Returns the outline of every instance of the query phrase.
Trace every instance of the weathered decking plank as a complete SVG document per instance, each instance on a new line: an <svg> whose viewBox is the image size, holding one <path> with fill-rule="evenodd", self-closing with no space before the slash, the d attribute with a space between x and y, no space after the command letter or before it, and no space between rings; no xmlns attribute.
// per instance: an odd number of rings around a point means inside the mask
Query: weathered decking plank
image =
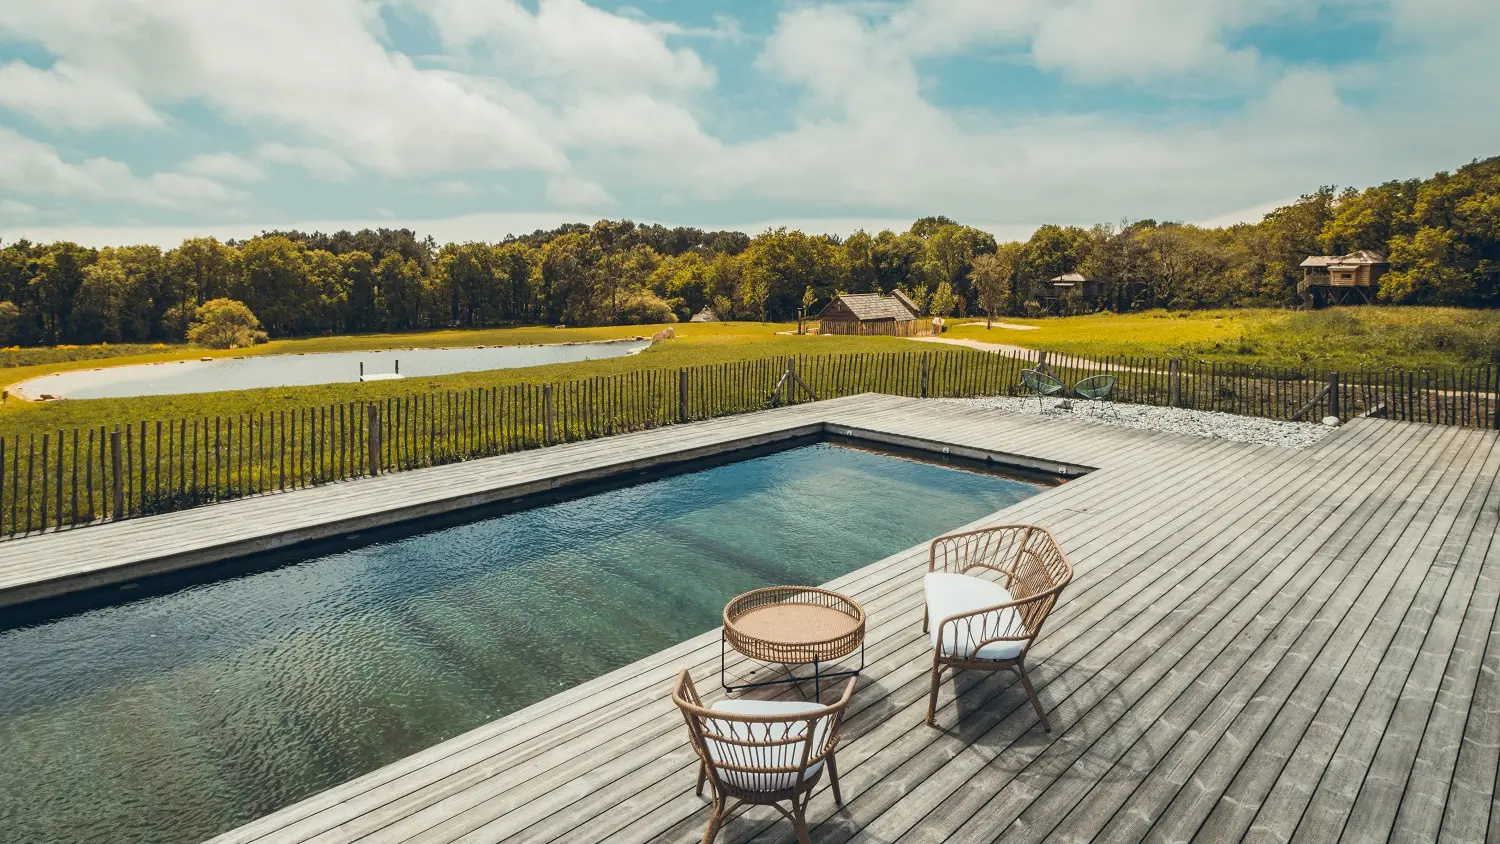
<svg viewBox="0 0 1500 844"><path fill-rule="evenodd" d="M1428 753L1450 761L1421 766L1423 801L1448 793L1448 779L1493 780L1494 764L1483 758L1493 713L1461 719L1471 701L1485 702L1495 614L1484 602L1500 585L1490 549L1497 531L1490 494L1500 472L1500 450L1492 433L1366 420L1303 452L1203 440L929 403L871 403L837 420L862 431L1096 467L1100 470L983 520L1048 523L1071 551L1080 576L1037 645L1035 680L1058 728L1044 736L1008 677L966 673L944 685L937 731L922 724L929 659L920 627L921 547L879 562L832 584L859 596L868 608L870 669L862 679L839 756L847 806L836 810L823 787L811 810L815 841L1018 841L1129 837L1224 840L1266 831L1251 823L1262 798L1278 799L1289 786L1308 804L1334 759L1304 746L1312 713L1329 701L1375 697L1379 724L1416 728L1413 737L1372 744L1354 756L1355 787L1323 797L1342 826L1361 789L1407 782ZM699 835L705 804L692 794L694 763L664 689L683 666L704 677L717 669L717 635L712 632L595 682L428 752L225 836L223 842L689 841ZM787 832L771 813L752 813L725 826L721 841L777 841ZM1387 794L1373 830L1389 833L1406 787ZM1471 798L1448 827L1484 830ZM1420 677L1411 664L1423 643L1440 664ZM1458 715L1424 717L1440 692ZM1451 659L1461 683L1433 683ZM1276 814L1293 835L1303 816ZM1328 830L1315 818L1302 835ZM1389 678L1374 669L1398 659Z"/></svg>
<svg viewBox="0 0 1500 844"><path fill-rule="evenodd" d="M114 541L102 566L153 543L179 554L256 531L222 524L228 512L300 513L301 523L374 516L392 508L551 482L650 455L684 454L808 426L844 427L894 443L929 445L1099 470L974 523L1039 522L1055 530L1079 571L1028 662L1055 732L1044 734L1010 676L967 672L944 682L936 730L924 725L930 655L920 627L925 545L897 554L833 581L867 606L869 666L850 711L839 759L846 805L836 809L823 783L810 810L815 842L1327 839L1482 840L1500 819L1493 810L1500 734L1500 437L1491 432L1361 419L1309 449L1297 451L885 396L862 396L543 449L9 543L0 549L0 580L69 570L69 556ZM695 762L666 694L672 677L685 667L706 680L718 669L718 631L709 632L220 836L220 843L693 841L701 834L705 802L693 794ZM770 811L754 811L726 825L720 841L785 841L790 830ZM218 532L205 540L183 538L182 530ZM53 555L38 570L36 548Z"/></svg>

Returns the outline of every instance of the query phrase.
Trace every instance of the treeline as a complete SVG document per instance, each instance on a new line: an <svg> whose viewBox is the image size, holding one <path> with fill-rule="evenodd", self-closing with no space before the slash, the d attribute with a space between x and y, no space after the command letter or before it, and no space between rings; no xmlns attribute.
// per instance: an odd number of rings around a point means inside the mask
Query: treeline
<svg viewBox="0 0 1500 844"><path fill-rule="evenodd" d="M247 303L272 337L535 323L583 325L661 322L686 318L706 307L722 319L784 320L816 311L838 292L889 292L900 287L933 315L1040 313L1036 294L1048 278L1075 271L1102 283L1101 298L1064 303L1071 310L1297 304L1302 259L1370 248L1388 254L1392 264L1379 293L1386 302L1486 306L1500 305L1500 158L1492 158L1423 180L1394 181L1362 190L1323 188L1250 223L1215 229L1146 220L1121 225L1044 226L1025 242L997 243L992 235L941 216L922 218L904 232L856 233L846 238L778 229L756 235L614 221L569 225L490 243L438 244L405 228L333 233L269 232L242 242L195 238L165 252L151 245L90 249L71 243L11 243L0 248L0 344L82 344L180 340L203 302L226 297Z"/></svg>

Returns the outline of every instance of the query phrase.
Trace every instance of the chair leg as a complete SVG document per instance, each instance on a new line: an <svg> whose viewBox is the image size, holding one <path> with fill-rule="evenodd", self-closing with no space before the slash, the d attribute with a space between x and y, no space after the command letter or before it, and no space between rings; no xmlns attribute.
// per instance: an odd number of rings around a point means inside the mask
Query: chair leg
<svg viewBox="0 0 1500 844"><path fill-rule="evenodd" d="M792 820L797 838L799 844L811 844L810 837L805 817L806 802L799 803L794 800L793 805Z"/></svg>
<svg viewBox="0 0 1500 844"><path fill-rule="evenodd" d="M697 796L702 796L706 778L706 763L700 760L700 765L698 774L697 787L695 792Z"/></svg>
<svg viewBox="0 0 1500 844"><path fill-rule="evenodd" d="M942 664L935 659L931 675L929 704L926 719L926 723L930 726L935 726L935 713L939 689L942 668Z"/></svg>
<svg viewBox="0 0 1500 844"><path fill-rule="evenodd" d="M702 840L702 844L712 844L722 823L724 814L724 805L722 800L716 799L713 806Z"/></svg>
<svg viewBox="0 0 1500 844"><path fill-rule="evenodd" d="M843 804L836 765L835 753L830 753L827 758L827 766L829 774L831 788L836 805L842 806Z"/></svg>
<svg viewBox="0 0 1500 844"><path fill-rule="evenodd" d="M929 629L929 609L924 605L924 612L922 628L922 633L927 633Z"/></svg>
<svg viewBox="0 0 1500 844"><path fill-rule="evenodd" d="M1021 679L1023 686L1038 717L1045 731L1050 733L1050 725L1034 688L1027 674L1024 664L1017 664L1015 668Z"/></svg>

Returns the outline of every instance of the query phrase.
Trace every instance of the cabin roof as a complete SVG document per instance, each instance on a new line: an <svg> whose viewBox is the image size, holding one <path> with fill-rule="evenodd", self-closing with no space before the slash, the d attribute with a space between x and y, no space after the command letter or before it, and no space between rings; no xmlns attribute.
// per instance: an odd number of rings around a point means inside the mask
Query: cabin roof
<svg viewBox="0 0 1500 844"><path fill-rule="evenodd" d="M1382 253L1371 250L1359 250L1349 254L1340 256L1310 256L1301 263L1300 267L1323 267L1344 266L1377 265L1389 263Z"/></svg>
<svg viewBox="0 0 1500 844"><path fill-rule="evenodd" d="M886 319L901 321L916 319L916 308L908 299L898 291L895 296L886 296L879 294L844 294L837 297L824 309L824 313L837 302L842 302L859 321L868 321Z"/></svg>
<svg viewBox="0 0 1500 844"><path fill-rule="evenodd" d="M1050 279L1050 282L1056 286L1070 286L1073 283L1085 282L1089 280L1077 272L1069 272Z"/></svg>
<svg viewBox="0 0 1500 844"><path fill-rule="evenodd" d="M714 311L708 307L704 307L691 318L690 322L700 323L703 322L712 322L718 319Z"/></svg>

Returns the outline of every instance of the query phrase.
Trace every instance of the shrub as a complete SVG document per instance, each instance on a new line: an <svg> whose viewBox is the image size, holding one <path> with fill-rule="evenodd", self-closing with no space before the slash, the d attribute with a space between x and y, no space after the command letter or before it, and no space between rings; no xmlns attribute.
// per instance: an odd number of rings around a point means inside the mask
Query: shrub
<svg viewBox="0 0 1500 844"><path fill-rule="evenodd" d="M679 320L669 303L649 291L642 290L627 295L619 304L618 318L620 323L632 324L673 323Z"/></svg>
<svg viewBox="0 0 1500 844"><path fill-rule="evenodd" d="M232 299L222 298L208 301L197 309L196 319L187 331L188 340L193 343L215 349L229 349L254 345L267 339L265 332L260 330L260 322L244 303Z"/></svg>

